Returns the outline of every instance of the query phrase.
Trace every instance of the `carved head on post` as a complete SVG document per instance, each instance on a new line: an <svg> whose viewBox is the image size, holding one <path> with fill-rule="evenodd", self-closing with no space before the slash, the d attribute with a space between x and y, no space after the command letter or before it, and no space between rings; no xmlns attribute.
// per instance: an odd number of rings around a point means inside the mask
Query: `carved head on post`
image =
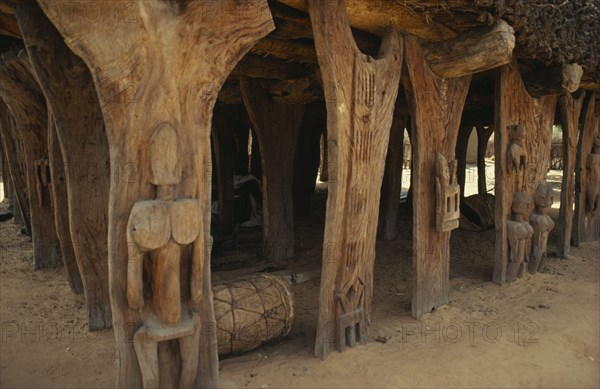
<svg viewBox="0 0 600 389"><path fill-rule="evenodd" d="M545 213L547 209L551 207L554 201L554 194L553 190L551 186L545 182L539 184L534 195L534 202L538 213L543 214Z"/></svg>
<svg viewBox="0 0 600 389"><path fill-rule="evenodd" d="M594 137L592 144L592 153L595 154L600 154L600 132L597 131Z"/></svg>
<svg viewBox="0 0 600 389"><path fill-rule="evenodd" d="M525 127L521 124L517 124L509 127L511 131L510 132L510 138L512 142L522 146L524 145L526 131Z"/></svg>
<svg viewBox="0 0 600 389"><path fill-rule="evenodd" d="M532 206L531 196L524 192L514 192L513 199L511 208L513 215L514 221L524 221L528 220L528 215L530 214Z"/></svg>

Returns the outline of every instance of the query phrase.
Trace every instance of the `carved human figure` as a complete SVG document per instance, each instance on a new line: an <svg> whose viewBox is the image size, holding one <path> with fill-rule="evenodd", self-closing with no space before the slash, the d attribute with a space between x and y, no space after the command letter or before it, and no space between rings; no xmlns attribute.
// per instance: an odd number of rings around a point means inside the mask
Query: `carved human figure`
<svg viewBox="0 0 600 389"><path fill-rule="evenodd" d="M440 153L436 153L436 228L438 232L450 231L459 227L460 211L460 187L457 182L457 162L454 160L448 163L447 159Z"/></svg>
<svg viewBox="0 0 600 389"><path fill-rule="evenodd" d="M586 211L589 213L595 213L600 207L600 134L597 133L594 138L592 147L592 151L588 156L586 163L586 168L588 169L587 178L588 176L586 191Z"/></svg>
<svg viewBox="0 0 600 389"><path fill-rule="evenodd" d="M507 159L508 165L507 167L509 174L516 172L516 191L523 191L525 183L525 175L528 155L525 146L525 133L526 131L524 126L519 124L509 127L510 146L509 144Z"/></svg>
<svg viewBox="0 0 600 389"><path fill-rule="evenodd" d="M554 228L555 224L549 215L547 214L554 201L554 196L552 187L544 182L538 186L534 195L534 201L536 208L534 213L530 219L530 223L533 228L532 247L532 254L529 260L528 271L533 274L543 269L547 255L547 242L550 231Z"/></svg>
<svg viewBox="0 0 600 389"><path fill-rule="evenodd" d="M150 150L152 183L156 187L157 199L141 201L134 204L128 221L127 236L130 247L127 280L127 300L130 308L141 312L145 322L134 334L134 345L142 374L144 389L157 388L159 384L158 343L177 338L179 342L182 367L181 371L180 388L190 388L196 376L199 347L199 320L192 310L182 306L180 275L181 246L187 245L193 242L199 234L200 213L197 199L176 199L175 189L181 178L181 168L178 163L179 146L177 132L168 124L162 123L152 135ZM152 284L149 288L150 293L144 293L144 268L150 269ZM194 279L198 275L192 274L192 290L199 290ZM146 305L145 295L150 295L151 303ZM197 298L192 291L189 300L193 301ZM147 266L144 266L146 256L150 257Z"/></svg>
<svg viewBox="0 0 600 389"><path fill-rule="evenodd" d="M526 264L529 252L531 239L533 235L533 228L528 222L528 216L530 212L531 204L531 198L526 192L517 192L513 194L512 208L512 220L507 220L507 232L509 247L509 258L507 272L507 281L513 281L524 274Z"/></svg>

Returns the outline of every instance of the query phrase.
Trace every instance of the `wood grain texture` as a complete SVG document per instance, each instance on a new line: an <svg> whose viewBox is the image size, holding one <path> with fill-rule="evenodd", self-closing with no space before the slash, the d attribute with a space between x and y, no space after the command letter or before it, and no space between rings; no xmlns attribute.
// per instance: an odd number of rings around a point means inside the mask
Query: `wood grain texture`
<svg viewBox="0 0 600 389"><path fill-rule="evenodd" d="M13 52L4 53L0 59L0 96L4 101L15 120L17 133L24 147L24 153L27 169L27 184L29 196L29 207L31 215L31 228L34 247L33 265L35 269L61 266L62 262L60 250L60 243L57 236L54 219L54 214L48 187L38 187L36 179L36 161L48 157L48 133L47 112L45 99L39 86L32 73L31 64L26 52L22 51L19 55ZM36 187L41 190L36 196Z"/></svg>
<svg viewBox="0 0 600 389"><path fill-rule="evenodd" d="M210 137L212 112L219 90L232 69L255 42L274 28L266 1L254 0L244 1L150 2L141 0L125 3L90 1L85 4L106 16L91 22L78 4L44 0L39 2L46 15L55 15L52 20L70 48L86 63L92 74L105 121L110 153L110 164L113 170L128 168L126 176L113 174L108 211L109 283L118 360L118 387L129 388L142 386L142 377L132 340L134 331L153 313L147 305L142 312L129 308L127 301L127 262L128 255L126 229L130 210L138 200L155 198L156 189L151 183L149 144L152 134L159 125L166 122L174 128L179 139L182 181L173 188L176 197L198 199L199 206L200 231L190 250L182 249L182 266L189 278L182 279L182 303L198 315L201 338L196 374L192 381L194 386L213 387L217 385L218 365L210 270L210 186L211 168ZM181 357L171 341L159 345L160 386L174 383ZM124 38L107 40L107 36Z"/></svg>
<svg viewBox="0 0 600 389"><path fill-rule="evenodd" d="M4 155L6 155L13 189L13 194L15 202L15 221L17 221L19 215L26 230L30 235L31 229L28 188L27 187L27 174L26 159L21 139L18 135L15 121L4 102L0 97L0 135L2 138Z"/></svg>
<svg viewBox="0 0 600 389"><path fill-rule="evenodd" d="M75 257L82 279L85 294L89 330L109 329L112 325L108 286L108 198L110 182L110 171L108 141L99 102L90 72L84 62L67 47L59 33L35 2L18 5L17 15L26 46L37 78L55 117L57 141L64 163L64 174L68 200L68 221Z"/></svg>
<svg viewBox="0 0 600 389"><path fill-rule="evenodd" d="M517 172L510 172L507 160L510 141L510 131L513 126L520 125L524 127L525 133L523 146L527 154L527 161L524 172L526 177L522 191L532 197L535 190L539 184L545 180L550 158L550 152L552 128L558 96L552 95L543 97L539 99L532 98L525 88L515 59L511 64L502 67L496 83L495 116L495 167L496 193L495 219L496 237L495 263L493 277L494 283L505 284L507 277L506 271L509 257L507 228L506 223L510 217L513 195L517 190Z"/></svg>
<svg viewBox="0 0 600 389"><path fill-rule="evenodd" d="M373 281L373 270L381 185L402 64L402 38L392 29L386 33L376 58L362 54L357 47L352 35L343 0L325 1L312 0L308 3L327 106L327 127L329 170L328 194L315 355L324 358L334 349L342 351L348 346L366 342L366 333L369 322Z"/></svg>
<svg viewBox="0 0 600 389"><path fill-rule="evenodd" d="M417 318L448 302L450 250L449 246L450 232L436 232L435 196L436 192L435 168L436 153L441 153L448 160L453 160L462 112L471 78L470 76L450 79L445 79L437 77L428 66L417 37L411 36L405 39L405 58L408 74L403 80L411 113L413 157L412 161L413 195L413 268L412 317Z"/></svg>
<svg viewBox="0 0 600 389"><path fill-rule="evenodd" d="M585 91L576 95L568 93L560 97L559 102L562 124L563 175L561 188L559 218L557 229L558 229L557 256L564 258L568 258L570 252L574 212L573 208L574 204L574 183L578 133L581 112L585 95Z"/></svg>
<svg viewBox="0 0 600 389"><path fill-rule="evenodd" d="M263 255L266 260L275 261L292 257L294 253L293 196L292 190L293 180L293 162L305 108L303 104L282 104L274 102L266 91L259 84L256 80L244 78L240 82L243 100L253 125L260 147L262 179L263 215Z"/></svg>

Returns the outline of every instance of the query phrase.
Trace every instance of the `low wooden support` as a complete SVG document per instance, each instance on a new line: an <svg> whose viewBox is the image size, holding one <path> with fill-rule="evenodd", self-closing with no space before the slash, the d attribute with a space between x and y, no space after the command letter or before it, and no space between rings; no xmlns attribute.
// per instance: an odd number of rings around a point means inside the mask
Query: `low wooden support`
<svg viewBox="0 0 600 389"><path fill-rule="evenodd" d="M538 68L523 76L525 87L530 95L535 98L539 98L546 95L562 94L567 93L572 93L579 89L581 79L583 74L583 70L581 66L576 64L568 64L561 66L556 66L545 68Z"/></svg>
<svg viewBox="0 0 600 389"><path fill-rule="evenodd" d="M83 285L79 269L77 263L72 241L70 228L68 202L68 196L63 158L58 139L53 114L49 110L48 119L48 134L49 162L51 178L51 188L53 201L56 230L60 243L61 250L68 281L72 291L78 294L83 293Z"/></svg>
<svg viewBox="0 0 600 389"><path fill-rule="evenodd" d="M585 91L575 95L568 93L560 97L559 101L562 123L563 176L562 178L558 230L557 255L562 258L568 258L570 251L573 227L573 221L574 213L573 209L575 188L574 187L575 166L578 132L581 112L585 95Z"/></svg>
<svg viewBox="0 0 600 389"><path fill-rule="evenodd" d="M516 279L521 273L513 275L509 268L514 261L509 258L512 247L509 242L510 234L507 223L513 212L515 193L521 193L529 199L529 207L527 212L522 214L524 222L528 221L534 193L539 184L545 181L550 159L550 152L552 128L558 96L547 96L537 99L531 97L524 85L515 60L509 65L503 66L496 83L495 116L495 170L496 194L495 217L496 238L495 263L493 277L494 282L500 284ZM526 255L530 255L528 249Z"/></svg>
<svg viewBox="0 0 600 389"><path fill-rule="evenodd" d="M314 102L307 105L300 129L297 148L294 159L293 192L294 210L295 218L303 218L309 215L311 210L311 199L314 193L316 185L316 181L320 160L320 142L323 131L326 124L326 108L324 102Z"/></svg>
<svg viewBox="0 0 600 389"><path fill-rule="evenodd" d="M500 20L491 26L486 26L470 30L448 40L423 44L423 50L431 70L438 76L444 78L460 77L499 67L510 62L515 43L514 29L502 20Z"/></svg>
<svg viewBox="0 0 600 389"><path fill-rule="evenodd" d="M245 78L240 81L243 99L254 128L260 148L262 171L263 217L263 255L267 260L276 261L292 257L294 252L293 199L292 189L293 181L293 164L297 141L305 109L305 105L285 104L280 104L273 101L266 90L261 87L258 81Z"/></svg>
<svg viewBox="0 0 600 389"><path fill-rule="evenodd" d="M345 347L367 342L366 334L369 321L373 281L373 272L380 194L390 130L398 89L402 60L402 40L395 30L389 30L383 40L378 56L374 58L363 54L358 50L351 32L343 0L328 1L310 0L308 4L326 99L327 111L329 173L326 223L325 227L322 270L315 354L324 359L334 348L342 352Z"/></svg>
<svg viewBox="0 0 600 389"><path fill-rule="evenodd" d="M274 28L267 2L260 0L239 1L235 0L184 2L151 2L140 0L127 3L127 13L123 16L120 3L91 0L84 4L39 0L45 15L54 15L51 19L69 46L90 67L105 121L112 170L130 165L134 170L130 176L112 180L108 210L109 274L112 315L118 361L117 388L216 387L218 374L217 344L210 269L210 207L211 158L210 141L212 114L218 92L233 68L254 43ZM101 16L92 24L84 11L92 6ZM116 13L124 17L110 17Z"/></svg>
<svg viewBox="0 0 600 389"><path fill-rule="evenodd" d="M55 144L60 150L55 150L56 157L61 154L64 162L64 176L68 202L59 204L63 212L68 210L68 219L60 224L69 227L74 252L85 292L89 330L109 329L112 325L108 283L108 217L110 173L108 141L101 109L90 71L83 61L68 48L60 34L34 2L18 5L17 15L26 46L37 78L54 115L56 135ZM121 164L113 167L113 180L127 182L137 179L134 165Z"/></svg>
<svg viewBox="0 0 600 389"><path fill-rule="evenodd" d="M439 229L436 216L442 206L436 198L436 161L438 153L448 161L453 161L462 111L470 83L471 76L448 79L440 78L429 68L418 38L412 36L405 39L405 54L408 76L403 81L411 113L411 122L413 157L412 163L413 191L413 275L412 316L417 319L427 313L448 302L450 253L450 229L457 227L457 223L451 223L452 218L442 220L446 228ZM446 166L449 171L449 186L456 182L456 176L452 177L452 167ZM450 195L454 191L449 191L445 194Z"/></svg>
<svg viewBox="0 0 600 389"><path fill-rule="evenodd" d="M40 88L31 71L31 64L26 52L22 51L19 55L13 52L4 53L0 59L0 96L4 101L15 120L17 133L20 138L24 148L24 153L27 169L27 185L29 197L29 207L31 215L31 228L34 248L33 263L35 269L62 266L60 246L56 231L54 219L54 212L50 195L50 189L47 185L49 176L46 163L48 152L48 130L46 102Z"/></svg>
<svg viewBox="0 0 600 389"><path fill-rule="evenodd" d="M575 170L576 174L575 181L575 215L573 223L573 246L579 246L582 242L600 240L600 108L596 103L596 93L587 93L580 118L580 129Z"/></svg>
<svg viewBox="0 0 600 389"><path fill-rule="evenodd" d="M22 142L16 128L16 124L4 101L0 97L0 136L2 137L4 152L7 158L9 171L13 186L13 194L15 202L15 222L20 217L27 232L31 233L31 228L29 202L29 197L27 187L27 174L26 159Z"/></svg>
<svg viewBox="0 0 600 389"><path fill-rule="evenodd" d="M397 226L398 214L402 184L402 176L404 153L404 137L406 118L401 115L395 110L391 128L382 186L381 192L380 210L378 232L378 238L385 240L395 240L397 236Z"/></svg>

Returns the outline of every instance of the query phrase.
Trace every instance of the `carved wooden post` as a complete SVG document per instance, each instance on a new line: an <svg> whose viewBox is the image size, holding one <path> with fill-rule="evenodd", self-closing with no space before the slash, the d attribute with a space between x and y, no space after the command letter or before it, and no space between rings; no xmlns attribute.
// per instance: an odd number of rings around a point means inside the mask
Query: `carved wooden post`
<svg viewBox="0 0 600 389"><path fill-rule="evenodd" d="M15 202L15 222L19 213L28 234L31 232L29 201L27 186L27 174L26 159L22 143L20 137L17 132L16 124L4 101L0 97L0 135L3 141L4 151L7 157L11 177L13 184L13 194Z"/></svg>
<svg viewBox="0 0 600 389"><path fill-rule="evenodd" d="M405 39L405 59L409 75L403 79L411 112L413 159L412 163L414 180L413 207L413 277L412 316L416 318L448 302L450 250L449 245L451 229L458 227L458 223L451 223L451 219L443 220L444 229L436 229L437 219L435 209L439 212L442 206L436 199L436 154L440 154L448 160L453 160L461 116L471 77L465 76L449 79L440 78L433 73L425 60L418 38L411 35ZM447 167L450 172L450 184L456 183L456 168ZM455 192L448 188L447 196Z"/></svg>
<svg viewBox="0 0 600 389"><path fill-rule="evenodd" d="M57 147L56 153L63 156L68 204L61 204L68 212L68 220L61 224L69 226L75 257L82 279L88 313L88 329L93 330L108 328L112 325L108 286L108 209L110 177L108 142L100 105L90 72L82 60L71 52L56 29L35 3L31 2L17 7L17 17L33 67L49 105L52 109L56 123ZM114 180L128 180L136 177L120 177L118 166Z"/></svg>
<svg viewBox="0 0 600 389"><path fill-rule="evenodd" d="M474 126L468 125L461 125L459 129L458 134L455 150L457 162L457 180L459 185L461 189L461 200L464 198L466 178L466 164L468 146L468 142Z"/></svg>
<svg viewBox="0 0 600 389"><path fill-rule="evenodd" d="M18 135L23 143L27 170L27 184L29 196L29 204L31 216L31 226L34 248L33 264L35 269L58 266L62 264L59 241L56 232L53 209L50 195L49 180L49 172L47 168L47 157L48 153L47 136L48 127L46 103L40 88L31 71L31 65L26 52L22 51L18 56L12 52L5 53L0 60L0 96L4 101L15 120Z"/></svg>
<svg viewBox="0 0 600 389"><path fill-rule="evenodd" d="M266 1L252 0L241 2L233 0L185 2L150 2L141 0L125 3L96 0L84 3L102 15L91 22L81 3L40 0L40 4L75 53L81 57L91 70L106 124L113 175L111 184L108 221L110 293L119 367L117 386L122 388L175 386L216 387L218 364L210 270L210 187L211 173L210 134L213 108L219 91L230 71L255 42L274 28ZM135 168L135 172L125 178L114 173L127 166ZM151 279L147 282L141 276L145 268ZM151 293L148 297L142 294L142 287ZM123 38L107 40L107 35Z"/></svg>
<svg viewBox="0 0 600 389"><path fill-rule="evenodd" d="M580 119L580 131L577 152L575 194L575 214L573 230L573 245L579 246L581 242L596 240L600 240L600 155L600 118L596 104L596 93L587 93Z"/></svg>
<svg viewBox="0 0 600 389"><path fill-rule="evenodd" d="M49 162L51 178L51 188L53 200L55 221L56 229L59 240L64 264L69 284L74 293L79 294L83 292L83 286L73 246L73 242L71 238L68 203L68 197L63 159L58 140L54 118L50 109L48 112L48 134Z"/></svg>
<svg viewBox="0 0 600 389"><path fill-rule="evenodd" d="M394 240L397 236L397 225L398 213L402 183L402 175L404 152L404 135L406 118L395 111L391 127L383 180L381 194L380 211L378 233L379 237L384 240Z"/></svg>
<svg viewBox="0 0 600 389"><path fill-rule="evenodd" d="M326 125L326 108L323 102L314 102L307 104L305 111L299 133L298 144L294 159L293 195L294 207L294 214L295 218L300 218L305 217L310 214L311 208L311 199L315 189L320 160L320 141L323 130Z"/></svg>
<svg viewBox="0 0 600 389"><path fill-rule="evenodd" d="M495 112L495 163L496 196L495 217L496 239L495 263L493 281L502 285L513 277L507 277L507 271L510 260L509 243L509 232L507 228L507 221L511 214L514 193L522 192L531 198L538 185L545 180L550 158L551 134L557 99L557 96L545 96L539 99L531 98L525 88L515 60L513 63L502 67L496 83Z"/></svg>
<svg viewBox="0 0 600 389"><path fill-rule="evenodd" d="M568 258L570 251L573 222L574 186L575 162L579 121L585 95L584 91L577 96L567 93L559 99L562 123L563 175L562 180L558 230L557 255L562 258Z"/></svg>
<svg viewBox="0 0 600 389"><path fill-rule="evenodd" d="M263 255L268 260L279 260L292 257L294 252L293 199L292 191L293 177L293 163L297 140L305 109L304 105L294 104L283 104L274 102L269 95L256 80L244 78L240 83L244 103L254 127L260 147L262 170L263 218Z"/></svg>
<svg viewBox="0 0 600 389"><path fill-rule="evenodd" d="M380 192L390 131L398 89L402 60L402 40L394 30L387 31L376 59L362 54L355 44L342 0L328 1L310 0L308 3L327 107L329 181L318 321L315 354L323 358L333 349L343 350L348 346L366 342L366 331L369 322Z"/></svg>
<svg viewBox="0 0 600 389"><path fill-rule="evenodd" d="M547 245L548 237L555 224L550 216L547 214L549 209L552 205L554 200L553 188L543 181L536 189L534 197L534 202L536 207L534 213L530 218L530 223L533 229L532 244L532 251L529 260L528 267L528 271L533 274L544 269L547 256Z"/></svg>
<svg viewBox="0 0 600 389"><path fill-rule="evenodd" d="M489 126L485 127L480 125L476 127L478 143L477 148L477 164L478 186L478 194L482 195L483 194L487 193L486 171L485 164L485 157L489 140L493 131L493 126Z"/></svg>

